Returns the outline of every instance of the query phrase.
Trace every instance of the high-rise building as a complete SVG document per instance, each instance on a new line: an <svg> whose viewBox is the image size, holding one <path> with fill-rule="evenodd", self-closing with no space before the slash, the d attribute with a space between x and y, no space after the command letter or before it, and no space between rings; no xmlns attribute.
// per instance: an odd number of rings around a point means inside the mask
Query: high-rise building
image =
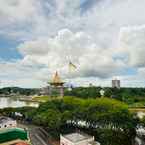
<svg viewBox="0 0 145 145"><path fill-rule="evenodd" d="M116 79L115 79L113 80L112 81L112 88L116 88L120 89L120 80Z"/></svg>

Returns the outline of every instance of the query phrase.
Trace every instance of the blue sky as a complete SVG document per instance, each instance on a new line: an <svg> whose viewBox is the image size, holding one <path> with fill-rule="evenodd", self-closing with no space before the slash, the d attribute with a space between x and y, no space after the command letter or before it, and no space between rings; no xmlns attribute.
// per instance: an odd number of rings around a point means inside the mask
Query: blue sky
<svg viewBox="0 0 145 145"><path fill-rule="evenodd" d="M9 61L13 59L18 59L22 58L20 54L17 50L16 48L19 43L13 40L10 40L5 38L1 36L0 39L0 59L2 60Z"/></svg>
<svg viewBox="0 0 145 145"><path fill-rule="evenodd" d="M144 77L145 73L145 22L143 14L145 11L144 7L145 1L143 0L115 0L74 0L73 2L66 0L61 1L59 0L27 0L23 1L19 0L0 0L0 64L1 69L0 73L1 87L6 86L35 87L39 87L46 86L48 80L50 80L55 71L58 71L63 79L66 80L70 79L76 84L86 85L92 82L96 85L111 86L111 78L120 78L123 86L145 86L145 81ZM70 60L79 68L75 71L70 73L68 70L68 61Z"/></svg>

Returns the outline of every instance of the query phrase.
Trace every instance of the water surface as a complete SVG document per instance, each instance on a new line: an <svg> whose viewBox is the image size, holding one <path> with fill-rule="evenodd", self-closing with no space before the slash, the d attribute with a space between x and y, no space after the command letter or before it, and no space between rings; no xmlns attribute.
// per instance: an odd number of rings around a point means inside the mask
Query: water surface
<svg viewBox="0 0 145 145"><path fill-rule="evenodd" d="M35 102L20 101L19 98L9 97L0 97L0 109L10 107L16 108L17 107L22 107L26 106L33 107L38 107L39 104Z"/></svg>

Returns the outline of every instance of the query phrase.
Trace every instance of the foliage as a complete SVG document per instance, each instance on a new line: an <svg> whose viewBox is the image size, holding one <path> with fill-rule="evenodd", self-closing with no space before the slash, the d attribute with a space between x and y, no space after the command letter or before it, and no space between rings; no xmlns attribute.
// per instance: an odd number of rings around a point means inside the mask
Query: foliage
<svg viewBox="0 0 145 145"><path fill-rule="evenodd" d="M140 121L141 124L144 128L145 126L145 115Z"/></svg>
<svg viewBox="0 0 145 145"><path fill-rule="evenodd" d="M121 89L113 88L105 87L104 89L105 93L105 97L113 98L124 102L130 105L134 104L135 103L144 102L145 102L145 88L119 88ZM74 96L81 98L96 98L100 97L100 93L98 92L102 89L99 87L76 87L78 88L73 88L72 91L66 90L65 91L65 95ZM142 103L142 107L143 106L145 105ZM140 107L140 104L139 105Z"/></svg>
<svg viewBox="0 0 145 145"><path fill-rule="evenodd" d="M104 87L105 95L103 96L116 99L124 102L132 106L135 106L140 105L137 107L144 106L145 104L145 88L122 88L118 89L116 88ZM64 92L65 96L74 96L85 99L88 98L97 98L101 97L100 94L101 87L91 86L89 87L77 87L72 89L71 91L66 88ZM40 90L41 89L32 89L24 88L12 87L8 87L6 88L1 88L0 91L1 97L3 93L6 96L10 96L10 94L26 95L33 95L38 94L39 96ZM45 96L41 98L33 98L41 102L47 101L50 100L46 97L48 96ZM49 98L52 99L52 97Z"/></svg>
<svg viewBox="0 0 145 145"><path fill-rule="evenodd" d="M55 133L56 136L65 131L69 132L70 128L71 127L76 128L80 128L78 129L84 128L89 131L90 135L92 133L102 144L103 145L121 145L123 144L130 145L136 134L135 135L135 130L137 123L137 122L133 117L133 116L128 110L128 106L125 104L119 101L117 101L113 99L102 98L92 99L83 99L72 97L66 97L62 100L52 100L41 104L38 109L34 110L33 113L29 114L29 117L31 117L34 123L40 125L44 126L46 128L51 132ZM97 135L100 134L99 136Z"/></svg>
<svg viewBox="0 0 145 145"><path fill-rule="evenodd" d="M59 137L60 134L72 132L78 129L92 135L103 145L130 145L134 139L136 135L136 131L137 121L132 114L128 111L128 107L125 103L112 99L105 98L89 99L84 99L72 97L65 97L63 100L59 99L54 99L45 103L41 103L38 108L25 107L19 108L10 108L0 109L0 114L9 116L14 117L14 112L20 112L26 120L31 121L36 125L40 125L46 128L50 134L54 137Z"/></svg>
<svg viewBox="0 0 145 145"><path fill-rule="evenodd" d="M36 96L31 99L34 101L43 102L47 102L47 101L51 100L51 97L49 96Z"/></svg>
<svg viewBox="0 0 145 145"><path fill-rule="evenodd" d="M19 94L22 95L33 95L39 92L37 91L39 90L35 89L22 88L16 87L7 87L5 88L1 88L0 90L0 94L3 94L8 95L14 93L14 94L18 94L19 96Z"/></svg>

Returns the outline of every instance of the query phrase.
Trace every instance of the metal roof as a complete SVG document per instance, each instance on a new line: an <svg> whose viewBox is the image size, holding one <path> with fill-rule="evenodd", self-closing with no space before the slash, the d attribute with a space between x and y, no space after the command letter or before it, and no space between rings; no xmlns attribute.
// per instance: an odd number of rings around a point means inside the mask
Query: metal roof
<svg viewBox="0 0 145 145"><path fill-rule="evenodd" d="M29 139L28 134L28 132L26 130L18 128L10 128L12 129L7 129L0 131L0 143L3 143L15 140L19 139L22 140L28 140Z"/></svg>
<svg viewBox="0 0 145 145"><path fill-rule="evenodd" d="M30 145L28 144L23 142L19 142L14 145Z"/></svg>
<svg viewBox="0 0 145 145"><path fill-rule="evenodd" d="M6 123L8 121L14 121L14 120L8 117L2 116L0 116L0 124Z"/></svg>
<svg viewBox="0 0 145 145"><path fill-rule="evenodd" d="M63 137L67 138L69 140L74 143L78 142L89 139L89 138L93 138L92 137L86 134L78 133L71 133L73 134L64 135Z"/></svg>

